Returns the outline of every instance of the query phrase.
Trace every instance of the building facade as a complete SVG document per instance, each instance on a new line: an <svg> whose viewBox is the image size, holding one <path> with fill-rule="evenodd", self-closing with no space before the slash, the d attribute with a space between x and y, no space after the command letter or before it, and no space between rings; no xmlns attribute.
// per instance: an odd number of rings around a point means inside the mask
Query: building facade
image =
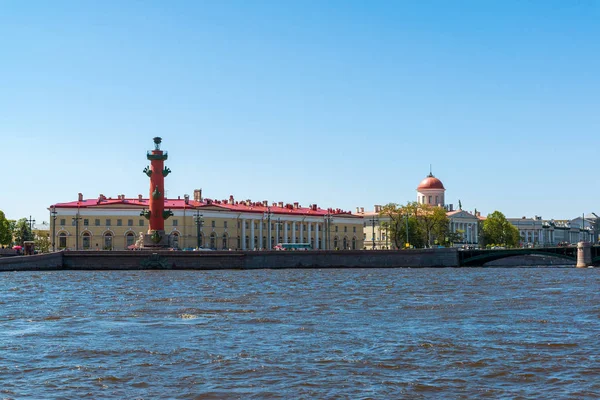
<svg viewBox="0 0 600 400"><path fill-rule="evenodd" d="M247 200L236 201L233 196L225 200L203 199L201 190L195 190L192 200L187 196L164 200L164 209L173 212L172 216L165 220L165 233L169 235L170 246L179 249L200 247L221 250L248 250L271 249L278 243L310 243L315 250L363 249L362 217L340 209L323 209L314 204L304 208L297 203L272 203ZM148 200L140 195L136 198L126 198L123 194L111 199L101 195L95 199L84 199L80 193L77 201L53 204L50 208L50 230L55 249L88 250L119 250L135 248L141 233L147 233L148 221L143 215L148 208Z"/></svg>

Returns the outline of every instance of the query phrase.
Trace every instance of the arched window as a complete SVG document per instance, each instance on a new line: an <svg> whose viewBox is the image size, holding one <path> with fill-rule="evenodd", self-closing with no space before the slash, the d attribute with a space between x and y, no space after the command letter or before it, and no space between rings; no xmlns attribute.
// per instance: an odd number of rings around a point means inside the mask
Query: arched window
<svg viewBox="0 0 600 400"><path fill-rule="evenodd" d="M257 247L259 243L258 242L258 236L254 236L254 248L253 250Z"/></svg>
<svg viewBox="0 0 600 400"><path fill-rule="evenodd" d="M126 235L126 246L127 248L135 244L135 233L130 231Z"/></svg>
<svg viewBox="0 0 600 400"><path fill-rule="evenodd" d="M222 249L226 250L228 247L228 238L226 233L225 232L222 236Z"/></svg>
<svg viewBox="0 0 600 400"><path fill-rule="evenodd" d="M245 249L249 249L250 247L250 237L247 235L245 238Z"/></svg>
<svg viewBox="0 0 600 400"><path fill-rule="evenodd" d="M311 247L314 251L315 247L315 243L314 238L311 238L311 243L310 241Z"/></svg>
<svg viewBox="0 0 600 400"><path fill-rule="evenodd" d="M262 247L267 248L268 248L267 238L268 237L264 236L263 237Z"/></svg>
<svg viewBox="0 0 600 400"><path fill-rule="evenodd" d="M345 250L349 249L348 248L347 238L345 236L343 239L343 249Z"/></svg>
<svg viewBox="0 0 600 400"><path fill-rule="evenodd" d="M356 250L356 238L355 236L352 240L352 250Z"/></svg>
<svg viewBox="0 0 600 400"><path fill-rule="evenodd" d="M334 249L336 249L337 251L338 247L338 237L336 237L338 236L334 237Z"/></svg>
<svg viewBox="0 0 600 400"><path fill-rule="evenodd" d="M107 231L104 235L104 250L112 250L113 246L113 238L112 233L108 232Z"/></svg>
<svg viewBox="0 0 600 400"><path fill-rule="evenodd" d="M67 236L65 232L61 232L59 235L59 246L58 244L59 249L65 249L67 246Z"/></svg>
<svg viewBox="0 0 600 400"><path fill-rule="evenodd" d="M170 247L175 248L179 248L179 235L177 232L173 232L170 236Z"/></svg>
<svg viewBox="0 0 600 400"><path fill-rule="evenodd" d="M89 232L84 232L82 236L83 236L82 240L83 244L83 249L85 250L89 250L91 246L91 236Z"/></svg>
<svg viewBox="0 0 600 400"><path fill-rule="evenodd" d="M214 231L210 236L210 247L211 249L215 249L216 247L216 234Z"/></svg>
<svg viewBox="0 0 600 400"><path fill-rule="evenodd" d="M237 249L239 250L241 247L241 238L239 235L237 238Z"/></svg>
<svg viewBox="0 0 600 400"><path fill-rule="evenodd" d="M322 240L320 237L317 243L318 249L322 249L323 248L322 245Z"/></svg>

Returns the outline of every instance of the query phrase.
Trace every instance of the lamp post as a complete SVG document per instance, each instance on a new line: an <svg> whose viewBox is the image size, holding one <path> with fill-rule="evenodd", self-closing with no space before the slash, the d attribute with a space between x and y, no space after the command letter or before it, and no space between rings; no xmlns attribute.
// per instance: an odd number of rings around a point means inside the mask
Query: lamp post
<svg viewBox="0 0 600 400"><path fill-rule="evenodd" d="M29 223L30 232L33 228L33 226L35 223L36 222L35 219L32 219L31 214L28 221Z"/></svg>
<svg viewBox="0 0 600 400"><path fill-rule="evenodd" d="M75 250L77 251L79 248L79 221L81 218L81 217L78 210L74 218L73 216L72 219L75 225L76 231L76 243Z"/></svg>
<svg viewBox="0 0 600 400"><path fill-rule="evenodd" d="M50 214L52 222L52 249L54 253L55 251L55 226L56 222L57 214L56 210L54 206L53 207L52 205Z"/></svg>
<svg viewBox="0 0 600 400"><path fill-rule="evenodd" d="M267 218L267 232L268 236L267 241L269 249L271 251L273 247L273 243L271 241L272 232L271 231L271 223L270 223L272 215L270 205L268 208L267 206L267 210L268 211L263 214L263 218Z"/></svg>
<svg viewBox="0 0 600 400"><path fill-rule="evenodd" d="M408 247L410 248L409 231L408 211L407 209L405 216L406 218L406 244L408 244L409 245Z"/></svg>
<svg viewBox="0 0 600 400"><path fill-rule="evenodd" d="M375 250L376 247L375 242L375 234L374 230L375 226L375 222L379 222L378 219L375 218L375 216L374 214L371 220L372 224L372 250Z"/></svg>
<svg viewBox="0 0 600 400"><path fill-rule="evenodd" d="M325 228L326 228L325 233L325 238L326 250L330 250L330 228L331 220L333 219L333 215L329 212L324 216Z"/></svg>
<svg viewBox="0 0 600 400"><path fill-rule="evenodd" d="M201 231L203 224L203 214L198 211L194 214L194 220L196 224L197 230L197 247L199 250L202 246L202 231Z"/></svg>

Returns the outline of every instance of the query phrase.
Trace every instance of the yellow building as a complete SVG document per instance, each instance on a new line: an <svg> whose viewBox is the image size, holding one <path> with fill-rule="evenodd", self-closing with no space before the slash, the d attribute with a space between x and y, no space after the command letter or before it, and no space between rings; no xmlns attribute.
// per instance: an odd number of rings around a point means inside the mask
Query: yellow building
<svg viewBox="0 0 600 400"><path fill-rule="evenodd" d="M165 221L165 231L169 236L171 247L182 249L199 247L220 250L247 250L272 248L278 243L310 243L313 249L324 250L363 249L363 218L350 212L331 208L323 209L314 204L304 208L296 202L291 204L260 202L248 200L237 201L231 195L229 199L220 200L203 198L201 190L195 190L192 200L186 194L183 199L165 199L165 210L171 210L174 215ZM50 230L55 249L86 250L121 250L135 247L140 234L148 232L148 220L140 214L149 207L148 199L140 195L136 198L127 198L123 195L112 198L101 195L94 199L84 199L81 193L76 201L50 205Z"/></svg>

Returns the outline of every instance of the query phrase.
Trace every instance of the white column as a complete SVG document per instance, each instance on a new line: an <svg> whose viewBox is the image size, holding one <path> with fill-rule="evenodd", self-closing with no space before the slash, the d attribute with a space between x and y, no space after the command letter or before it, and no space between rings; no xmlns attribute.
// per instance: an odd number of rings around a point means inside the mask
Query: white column
<svg viewBox="0 0 600 400"><path fill-rule="evenodd" d="M300 222L300 240L298 241L303 242L304 242L304 223L302 222Z"/></svg>
<svg viewBox="0 0 600 400"><path fill-rule="evenodd" d="M292 243L296 243L296 221L292 222Z"/></svg>
<svg viewBox="0 0 600 400"><path fill-rule="evenodd" d="M241 244L242 250L246 250L246 239L245 241L246 233L246 221L245 219L241 219L242 229L242 233Z"/></svg>
<svg viewBox="0 0 600 400"><path fill-rule="evenodd" d="M321 247L319 247L319 223L316 223L315 226L315 246L317 249L321 249Z"/></svg>
<svg viewBox="0 0 600 400"><path fill-rule="evenodd" d="M279 220L276 224L276 235L275 242L278 243L280 234L280 225Z"/></svg>
<svg viewBox="0 0 600 400"><path fill-rule="evenodd" d="M312 223L308 222L308 227L307 225L308 232L306 233L308 233L307 237L308 243L311 243ZM315 242L315 246L316 248L316 244Z"/></svg>
<svg viewBox="0 0 600 400"><path fill-rule="evenodd" d="M264 247L263 242L263 220L262 220L258 223L260 223L259 230L259 249L261 249Z"/></svg>
<svg viewBox="0 0 600 400"><path fill-rule="evenodd" d="M250 244L251 250L253 250L255 246L255 242L254 238L255 234L255 228L254 223L255 223L254 219L251 219L250 221L251 225L251 229Z"/></svg>
<svg viewBox="0 0 600 400"><path fill-rule="evenodd" d="M284 233L283 242L286 243L288 242L288 223L286 220L284 223Z"/></svg>

